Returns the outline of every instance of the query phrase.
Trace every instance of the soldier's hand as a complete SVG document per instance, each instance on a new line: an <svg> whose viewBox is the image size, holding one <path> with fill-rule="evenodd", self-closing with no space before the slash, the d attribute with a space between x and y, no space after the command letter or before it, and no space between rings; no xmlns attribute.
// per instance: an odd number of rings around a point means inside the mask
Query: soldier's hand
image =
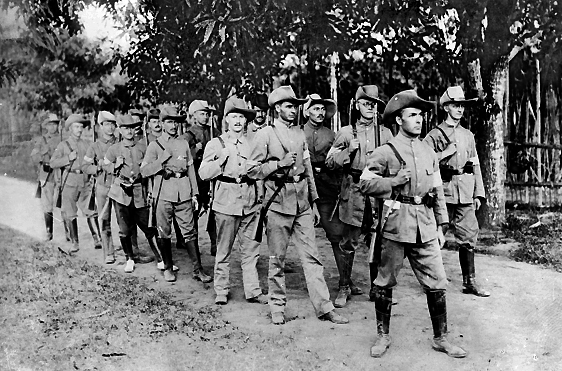
<svg viewBox="0 0 562 371"><path fill-rule="evenodd" d="M197 196L193 196L192 199L192 206L194 214L199 208L198 196L197 198Z"/></svg>
<svg viewBox="0 0 562 371"><path fill-rule="evenodd" d="M442 158L446 158L451 156L457 152L456 143L450 143L442 152Z"/></svg>
<svg viewBox="0 0 562 371"><path fill-rule="evenodd" d="M115 167L117 168L121 167L124 163L124 157L122 156L120 156L116 158Z"/></svg>
<svg viewBox="0 0 562 371"><path fill-rule="evenodd" d="M283 159L278 162L278 166L281 167L289 167L293 165L295 163L296 159L296 152L288 152Z"/></svg>
<svg viewBox="0 0 562 371"><path fill-rule="evenodd" d="M316 228L320 222L320 216L316 203L313 203L313 207L314 221L314 225Z"/></svg>
<svg viewBox="0 0 562 371"><path fill-rule="evenodd" d="M360 144L359 139L355 138L351 140L349 144L349 151L352 152L353 152L359 149Z"/></svg>
<svg viewBox="0 0 562 371"><path fill-rule="evenodd" d="M201 142L197 142L199 143L196 143L195 147L197 151L201 150L203 147L203 146Z"/></svg>
<svg viewBox="0 0 562 371"><path fill-rule="evenodd" d="M443 247L445 243L445 239L442 227L440 224L437 228L437 233L438 243L440 248L444 248Z"/></svg>
<svg viewBox="0 0 562 371"><path fill-rule="evenodd" d="M397 174L396 176L391 179L391 183L393 187L395 187L406 183L410 181L411 175L411 171L410 169L402 168Z"/></svg>
<svg viewBox="0 0 562 371"><path fill-rule="evenodd" d="M165 162L173 156L166 150L164 150L159 157L159 160L163 163Z"/></svg>
<svg viewBox="0 0 562 371"><path fill-rule="evenodd" d="M72 151L68 156L70 161L74 161L77 157L77 153L76 151Z"/></svg>
<svg viewBox="0 0 562 371"><path fill-rule="evenodd" d="M474 198L473 202L474 208L475 210L479 210L479 209L481 206L481 202L479 198Z"/></svg>

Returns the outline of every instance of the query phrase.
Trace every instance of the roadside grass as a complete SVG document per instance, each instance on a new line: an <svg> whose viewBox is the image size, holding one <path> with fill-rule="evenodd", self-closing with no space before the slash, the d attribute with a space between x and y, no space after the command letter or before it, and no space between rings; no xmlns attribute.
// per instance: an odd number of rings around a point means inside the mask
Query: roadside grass
<svg viewBox="0 0 562 371"><path fill-rule="evenodd" d="M217 370L278 370L341 369L343 365L320 359L316 353L294 346L291 337L280 333L245 333L222 319L219 311L213 305L196 309L180 301L175 300L171 294L148 287L142 280L135 277L125 277L116 272L59 253L53 244L37 242L0 225L0 237L3 242L0 247L0 321L2 328L0 335L1 369L12 370L180 370L184 369Z"/></svg>

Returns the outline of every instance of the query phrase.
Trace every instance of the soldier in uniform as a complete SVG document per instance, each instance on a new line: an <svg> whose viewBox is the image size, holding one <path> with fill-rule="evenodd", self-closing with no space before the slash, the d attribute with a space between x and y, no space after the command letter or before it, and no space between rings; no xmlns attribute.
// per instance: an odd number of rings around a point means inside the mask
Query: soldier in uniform
<svg viewBox="0 0 562 371"><path fill-rule="evenodd" d="M257 131L263 128L267 125L267 115L269 106L267 102L268 98L266 94L260 94L256 94L252 100L253 109L255 110L256 114L254 119L247 124L246 132L246 136L250 142L252 141Z"/></svg>
<svg viewBox="0 0 562 371"><path fill-rule="evenodd" d="M467 356L465 351L447 341L447 316L445 291L447 282L440 249L444 241L442 226L448 224L448 218L437 156L431 148L419 139L423 121L422 111L430 110L434 103L419 98L415 91L407 90L394 95L383 112L383 121L391 123L396 122L400 128L398 134L386 144L375 149L369 157L367 166L361 175L360 188L365 194L384 200L383 218L380 228L382 235L378 273L375 283L375 302L377 329L377 339L371 350L371 356L380 358L391 344L389 331L392 303L392 292L397 283L397 276L403 264L404 256L407 256L415 275L425 291L434 334L431 347L452 357L460 358Z"/></svg>
<svg viewBox="0 0 562 371"><path fill-rule="evenodd" d="M315 182L319 198L316 203L319 212L321 224L332 247L340 278L339 287L346 285L345 279L349 276L344 269L348 268L342 260L342 252L340 246L344 224L340 221L337 205L343 174L341 169L331 170L327 168L325 162L327 154L336 138L334 132L323 124L337 112L336 102L330 99L323 99L317 94L308 95L308 99L303 108L303 116L308 120L303 128L306 138ZM361 290L354 286L360 295ZM338 308L339 303L333 303Z"/></svg>
<svg viewBox="0 0 562 371"><path fill-rule="evenodd" d="M89 200L91 193L91 186L88 180L88 175L84 173L82 169L84 162L84 158L88 148L88 143L81 138L84 127L90 125L90 120L79 114L71 114L65 122L65 129L69 130L70 134L69 138L59 143L54 152L50 160L50 166L54 169L62 169L61 177L62 197L62 212L64 212L63 222L67 224L73 246L69 252L78 252L79 246L77 219L78 207L88 219L88 224L90 227L90 231L95 241L100 241L99 230L97 220L97 212L88 208Z"/></svg>
<svg viewBox="0 0 562 371"><path fill-rule="evenodd" d="M205 181L211 180L214 187L214 198L211 206L214 213L217 229L217 251L215 260L214 279L214 287L216 294L215 303L221 305L227 304L230 285L229 274L232 249L237 235L240 244L242 272L245 296L248 301L267 304L267 297L263 295L260 287L257 268L260 247L260 243L252 239L252 233L258 220L256 212L260 206L261 196L261 182L248 178L246 171L246 162L250 155L252 148L248 140L244 135L244 128L246 121L252 120L255 115L255 111L248 109L245 102L241 99L232 96L225 102L224 115L229 131L212 140L207 144L199 171L200 178Z"/></svg>
<svg viewBox="0 0 562 371"><path fill-rule="evenodd" d="M315 239L314 220L319 218L316 202L318 198L310 161L310 157L304 132L296 123L297 106L304 103L306 99L297 99L291 86L281 86L271 93L268 100L269 106L275 110L277 116L272 125L258 131L255 136L253 149L249 163L248 174L251 179L264 180L265 198L271 209L262 211L267 213L266 231L270 257L268 278L269 288L269 302L273 323L279 325L285 323L284 313L287 300L284 269L287 248L292 237L303 267L309 295L317 316L321 319L340 324L348 323L348 320L335 312L323 274L323 267L319 259Z"/></svg>
<svg viewBox="0 0 562 371"><path fill-rule="evenodd" d="M141 121L130 115L125 115L119 119L119 125L122 141L111 145L106 152L103 162L103 169L109 174L113 174L111 187L107 195L113 202L115 208L120 231L119 234L121 245L126 256L127 261L124 269L127 274L134 271L135 262L148 262L146 258L141 261L141 257L136 255L133 249L131 238L133 230L137 230L137 225L144 233L153 252L158 260L161 261L160 252L155 243L157 232L156 228L148 226L149 214L149 209L147 201L147 183L140 173L140 167L146 151L145 145L135 139L135 127L142 125Z"/></svg>
<svg viewBox="0 0 562 371"><path fill-rule="evenodd" d="M213 125L213 121L209 120L214 109L209 106L206 100L194 100L190 105L188 109L189 113L194 119L193 123L186 131L185 137L191 147L196 173L201 164L205 147L211 138L219 136L220 132L215 129ZM210 182L201 180L197 172L197 179L199 192L199 196L201 203L199 207L204 209L208 209L210 201ZM214 256L216 255L217 242L216 227L213 219L207 226L209 236L211 244L211 255ZM199 216L197 212L195 225L197 226L198 222L197 220ZM213 132L211 137L211 129Z"/></svg>
<svg viewBox="0 0 562 371"><path fill-rule="evenodd" d="M171 230L172 218L176 218L180 227L188 252L193 264L193 278L205 282L211 282L212 278L205 273L202 266L196 231L194 214L198 205L198 190L194 166L188 142L182 138L178 138L178 128L180 123L185 120L185 116L178 114L177 109L173 107L164 107L160 113L160 118L164 131L160 137L149 145L140 170L144 177L154 177L153 196L156 200L156 211L158 230L161 241L161 252L165 267L164 278L170 282L175 281L176 277L173 271L173 260L171 246Z"/></svg>
<svg viewBox="0 0 562 371"><path fill-rule="evenodd" d="M51 157L61 140L57 132L58 127L60 120L57 115L51 114L44 121L41 126L46 129L46 133L41 136L36 140L35 145L31 153L31 157L34 163L37 163L39 167L38 178L41 189L41 204L43 211L47 237L47 242L53 239L53 205L55 192L60 181L58 172L53 171L50 165L50 161Z"/></svg>
<svg viewBox="0 0 562 371"><path fill-rule="evenodd" d="M100 111L97 120L100 127L101 134L97 141L90 144L85 155L83 160L82 171L88 175L94 177L95 187L95 196L99 210L102 214L98 215L101 221L101 246L103 249L104 260L106 264L113 264L115 261L113 244L111 230L111 207L104 207L107 200L107 194L112 183L112 176L102 169L102 165L103 159L108 148L112 145L117 142L115 135L116 124L114 115L106 111ZM91 225L92 221L88 219L90 229L99 228L99 225L95 226ZM94 222L97 224L97 218Z"/></svg>
<svg viewBox="0 0 562 371"><path fill-rule="evenodd" d="M148 126L150 130L147 134L147 145L157 139L162 133L162 128L159 117L160 113L160 109L152 109L147 112L147 120Z"/></svg>
<svg viewBox="0 0 562 371"><path fill-rule="evenodd" d="M482 202L485 198L485 193L474 136L469 130L463 128L460 124L466 105L478 99L466 99L461 86L454 86L447 89L440 99L440 103L447 114L445 121L428 133L424 140L428 144L435 150L440 161L441 173L444 185L444 191L450 223L459 247L459 258L463 279L463 293L484 297L488 297L490 293L482 288L476 281L475 275L474 250L479 231L479 226L475 213L480 207Z"/></svg>
<svg viewBox="0 0 562 371"><path fill-rule="evenodd" d="M379 97L378 87L374 85L360 86L355 95L355 108L359 114L359 118L356 123L343 127L337 134L333 144L326 158L326 165L328 169L341 169L344 173L339 199L339 218L344 224L340 246L337 251L341 267L339 292L334 303L335 307L344 307L350 295L363 293L352 283L351 276L355 253L360 243L360 237L363 232L369 233L373 222L373 206L370 198L361 193L359 186L359 177L367 162L368 158L375 148L389 141L392 137L392 132L387 128L376 123L376 107L383 107L384 103ZM376 264L371 264L370 269L371 292L373 288L373 282L376 277ZM370 291L370 300L374 299Z"/></svg>

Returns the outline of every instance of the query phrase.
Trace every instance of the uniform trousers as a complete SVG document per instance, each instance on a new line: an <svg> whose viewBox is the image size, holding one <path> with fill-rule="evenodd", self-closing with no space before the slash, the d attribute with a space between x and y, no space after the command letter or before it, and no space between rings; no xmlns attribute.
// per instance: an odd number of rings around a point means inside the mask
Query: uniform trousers
<svg viewBox="0 0 562 371"><path fill-rule="evenodd" d="M218 237L214 273L214 288L217 295L224 295L228 294L230 287L230 263L231 255L236 236L240 245L241 263L243 278L244 291L246 299L254 298L262 293L260 288L257 267L260 248L260 243L252 240L252 233L258 220L256 212L243 216L229 215L214 211Z"/></svg>
<svg viewBox="0 0 562 371"><path fill-rule="evenodd" d="M172 218L175 217L181 232L182 236L186 242L197 240L198 237L194 222L195 222L192 199L180 202L175 202L159 199L156 209L156 214L159 236L164 239L171 239L172 225Z"/></svg>
<svg viewBox="0 0 562 371"><path fill-rule="evenodd" d="M130 238L137 226L143 231L147 239L152 239L157 233L156 229L148 226L149 212L149 207L147 206L140 208L135 208L133 199L129 205L120 204L114 200L113 201L116 212L118 225L120 230L119 235L120 238Z"/></svg>
<svg viewBox="0 0 562 371"><path fill-rule="evenodd" d="M109 188L101 185L96 185L96 199L98 211L99 215L98 216L101 223L101 228L102 232L111 234L111 217L112 203L108 197Z"/></svg>
<svg viewBox="0 0 562 371"><path fill-rule="evenodd" d="M475 209L473 204L451 204L447 203L447 208L450 222L449 225L453 232L456 241L459 245L468 244L473 248L475 246L479 232L479 228L478 221L475 214Z"/></svg>
<svg viewBox="0 0 562 371"><path fill-rule="evenodd" d="M336 200L331 201L319 200L317 204L318 211L320 215L320 222L326 234L327 238L332 245L339 244L342 239L343 232L344 228L344 223L340 221L339 216L339 208L336 208ZM334 214L334 208L336 209ZM333 212L333 219L332 217Z"/></svg>
<svg viewBox="0 0 562 371"><path fill-rule="evenodd" d="M378 268L378 275L375 281L375 286L382 288L390 289L397 285L397 279L399 272L403 266L404 257L407 256L410 262L413 271L424 290L445 290L447 283L447 279L442 260L441 252L437 238L425 243L406 243L393 241L383 237L382 242L381 259Z"/></svg>
<svg viewBox="0 0 562 371"><path fill-rule="evenodd" d="M47 181L41 188L41 203L42 209L44 213L52 214L53 212L54 199L57 189L58 183Z"/></svg>
<svg viewBox="0 0 562 371"><path fill-rule="evenodd" d="M314 219L312 210L310 208L295 215L287 215L272 211L268 211L266 231L270 257L269 264L268 282L270 299L269 304L272 313L284 311L287 301L284 269L287 249L291 238L294 238L294 244L302 264L310 299L317 315L319 317L333 310L334 306L330 300L329 292L323 274L323 266L318 257L318 250L315 242Z"/></svg>
<svg viewBox="0 0 562 371"><path fill-rule="evenodd" d="M91 192L91 187L88 183L84 186L73 186L66 184L62 192L62 211L66 213L67 218L70 220L77 218L78 208L82 211L83 215L88 218L97 216L97 211L88 209Z"/></svg>

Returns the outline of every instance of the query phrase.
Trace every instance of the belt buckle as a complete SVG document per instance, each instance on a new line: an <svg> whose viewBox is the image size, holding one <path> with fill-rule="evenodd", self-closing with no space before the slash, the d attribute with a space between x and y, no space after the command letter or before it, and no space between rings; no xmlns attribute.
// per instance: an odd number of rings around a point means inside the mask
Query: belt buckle
<svg viewBox="0 0 562 371"><path fill-rule="evenodd" d="M422 198L419 196L414 196L413 198L414 204L418 205L422 203Z"/></svg>
<svg viewBox="0 0 562 371"><path fill-rule="evenodd" d="M297 183L300 181L300 176L298 175L294 175L293 178L294 182Z"/></svg>
<svg viewBox="0 0 562 371"><path fill-rule="evenodd" d="M236 183L239 184L241 183L242 179L241 177L237 177L235 180Z"/></svg>
<svg viewBox="0 0 562 371"><path fill-rule="evenodd" d="M180 178L181 174L182 173L176 172L178 173L174 173L174 177L176 178Z"/></svg>
<svg viewBox="0 0 562 371"><path fill-rule="evenodd" d="M321 172L321 168L319 167L315 167L314 170L315 172L320 173Z"/></svg>

